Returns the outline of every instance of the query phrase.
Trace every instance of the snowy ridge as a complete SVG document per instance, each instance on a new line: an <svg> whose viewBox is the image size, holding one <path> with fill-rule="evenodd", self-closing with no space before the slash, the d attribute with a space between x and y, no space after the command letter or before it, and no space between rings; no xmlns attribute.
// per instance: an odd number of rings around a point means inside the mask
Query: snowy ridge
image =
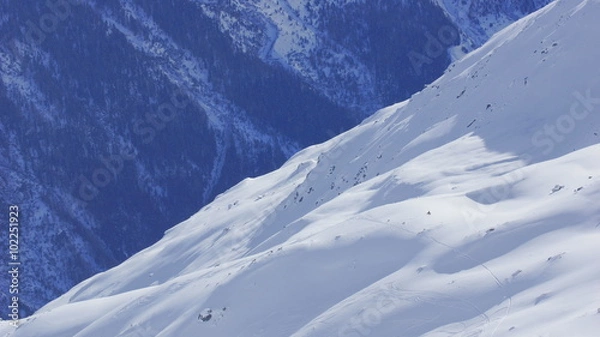
<svg viewBox="0 0 600 337"><path fill-rule="evenodd" d="M600 328L600 270L594 267L600 250L600 160L600 70L597 64L600 53L595 33L599 30L600 1L560 0L504 29L484 46L448 68L446 74L409 100L381 110L357 127L329 141L298 152L279 169L261 177L245 180L222 194L189 219L165 233L164 239L114 268L90 278L21 322L17 330L5 322L0 327L0 336L90 337L95 336L354 336L595 336Z"/></svg>

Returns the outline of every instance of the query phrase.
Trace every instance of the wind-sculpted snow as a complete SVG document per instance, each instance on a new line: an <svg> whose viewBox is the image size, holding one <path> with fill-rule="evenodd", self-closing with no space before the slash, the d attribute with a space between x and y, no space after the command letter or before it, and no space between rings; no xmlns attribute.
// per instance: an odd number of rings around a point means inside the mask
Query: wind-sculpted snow
<svg viewBox="0 0 600 337"><path fill-rule="evenodd" d="M162 336L496 336L595 336L600 328L597 256L600 252L600 160L599 130L600 120L600 49L595 42L600 4L596 1L560 0L502 30L491 41L448 68L447 73L407 101L382 109L358 126L326 142L298 152L279 169L257 178L248 178L225 192L190 218L166 232L163 239L114 268L86 280L13 327L7 322L0 326L0 336Z"/></svg>

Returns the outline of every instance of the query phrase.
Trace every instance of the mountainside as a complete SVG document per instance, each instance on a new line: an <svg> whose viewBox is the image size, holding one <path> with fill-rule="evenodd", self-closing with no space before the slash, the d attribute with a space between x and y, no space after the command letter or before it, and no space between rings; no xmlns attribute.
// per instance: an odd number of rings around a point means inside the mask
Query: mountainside
<svg viewBox="0 0 600 337"><path fill-rule="evenodd" d="M506 26L527 14L539 9L550 2L546 0L508 0L500 1L478 0L437 0L438 5L443 8L447 15L459 28L462 33L462 44L468 51L472 48L481 46L486 41L495 33Z"/></svg>
<svg viewBox="0 0 600 337"><path fill-rule="evenodd" d="M178 223L244 177L262 174L277 167L299 149L325 140L353 126L377 108L403 100L440 75L452 59L446 51L467 41L469 32L461 30L479 15L477 11L457 25L448 11L431 1L317 1L313 0L207 1L143 1L139 0L22 2L13 0L0 0L0 183L0 205L18 205L22 211L22 263L22 313L28 313L64 292L81 280L118 263L159 239L165 230ZM488 12L513 19L524 12L518 5L489 7ZM2 277L0 287L6 288L10 278ZM477 43L486 39L478 35Z"/></svg>
<svg viewBox="0 0 600 337"><path fill-rule="evenodd" d="M14 327L6 322L0 325L0 336L94 337L99 336L267 336L596 336L600 328L600 269L596 268L600 236L600 113L600 50L596 34L599 28L600 1L558 0L501 31L482 47L449 66L444 75L408 100L381 110L356 127L324 143L301 150L277 170L257 178L248 178L225 192L186 221L167 231L160 241L112 269L89 278Z"/></svg>

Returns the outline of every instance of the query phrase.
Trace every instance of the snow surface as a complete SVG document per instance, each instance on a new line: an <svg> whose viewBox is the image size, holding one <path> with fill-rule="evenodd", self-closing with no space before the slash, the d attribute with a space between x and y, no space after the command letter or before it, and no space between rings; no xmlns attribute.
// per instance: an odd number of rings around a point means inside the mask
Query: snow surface
<svg viewBox="0 0 600 337"><path fill-rule="evenodd" d="M300 151L278 170L258 178L246 179L220 196L189 219L166 232L162 240L114 268L86 280L15 327L2 321L0 336L88 336L228 336L597 336L600 329L600 270L597 259L600 253L600 136L600 46L598 40L600 1L560 0L504 29L484 46L448 68L446 74L409 100L381 110L357 127L325 143Z"/></svg>

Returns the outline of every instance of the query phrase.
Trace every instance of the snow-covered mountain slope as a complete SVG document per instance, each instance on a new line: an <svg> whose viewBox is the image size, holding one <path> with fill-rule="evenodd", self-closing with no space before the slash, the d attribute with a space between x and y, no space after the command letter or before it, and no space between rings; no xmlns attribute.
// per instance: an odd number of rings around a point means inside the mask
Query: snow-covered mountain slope
<svg viewBox="0 0 600 337"><path fill-rule="evenodd" d="M432 0L354 0L160 1L126 0L36 1L0 0L0 204L19 204L26 227L22 242L23 281L22 311L29 314L89 276L113 266L160 239L166 229L183 220L244 177L261 175L276 168L299 149L320 142L354 126L378 108L406 99L439 76L451 61L446 49L459 44L459 37L470 42L469 29L480 14L514 18L525 13L517 3L503 6L487 5L485 13L474 7L459 7L469 14L459 20ZM6 288L11 279L0 276L0 288ZM0 303L8 302L7 294L0 292Z"/></svg>
<svg viewBox="0 0 600 337"><path fill-rule="evenodd" d="M0 327L0 336L81 336L414 336L596 336L600 328L600 270L597 266L600 237L600 113L600 51L595 32L599 30L600 1L560 0L504 29L484 46L451 66L441 78L409 100L381 110L357 127L329 141L301 151L273 173L239 183L183 223L166 232L163 239L114 268L88 279L13 328L5 321Z"/></svg>
<svg viewBox="0 0 600 337"><path fill-rule="evenodd" d="M29 314L88 277L112 267L161 238L164 231L193 214L220 193L246 177L261 175L278 167L299 149L324 141L352 127L378 108L406 98L440 75L450 62L443 48L416 75L406 57L411 49L421 50L424 41L420 33L453 24L435 4L394 0L379 3L360 1L352 6L342 6L339 1L322 1L300 20L295 13L307 2L270 1L160 1L126 0L38 1L0 0L0 205L17 204L22 210L22 222L29 224L22 238L23 283L22 312ZM7 288L11 278L0 276L0 288ZM0 303L9 303L7 294L0 291ZM304 38L314 38L309 46L303 43Z"/></svg>

